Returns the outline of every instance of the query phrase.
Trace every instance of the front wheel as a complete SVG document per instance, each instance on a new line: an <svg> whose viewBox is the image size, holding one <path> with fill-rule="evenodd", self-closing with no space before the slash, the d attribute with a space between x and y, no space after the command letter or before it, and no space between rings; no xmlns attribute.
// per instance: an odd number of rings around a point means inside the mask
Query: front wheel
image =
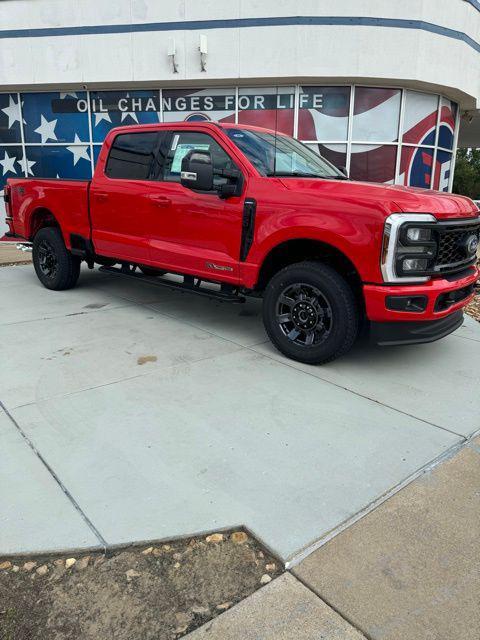
<svg viewBox="0 0 480 640"><path fill-rule="evenodd" d="M38 277L41 282L46 288L54 290L64 290L74 287L79 277L81 261L79 257L73 255L67 250L61 233L59 229L55 227L47 227L39 230L35 236L33 242L32 257L35 270Z"/></svg>
<svg viewBox="0 0 480 640"><path fill-rule="evenodd" d="M289 266L277 273L269 282L264 295L263 314L264 325L270 339L280 352L292 359L309 364L321 364L334 360L347 352L353 345L357 336L359 323L359 313L352 289L342 276L329 266L315 261L307 261Z"/></svg>

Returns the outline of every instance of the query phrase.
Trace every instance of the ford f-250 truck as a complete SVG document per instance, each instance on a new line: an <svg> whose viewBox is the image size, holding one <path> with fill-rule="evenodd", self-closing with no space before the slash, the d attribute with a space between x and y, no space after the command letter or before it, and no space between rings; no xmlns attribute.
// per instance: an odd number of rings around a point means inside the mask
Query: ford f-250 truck
<svg viewBox="0 0 480 640"><path fill-rule="evenodd" d="M5 191L9 235L33 243L33 262L38 277L45 287L59 291L76 285L82 259L92 268L95 263L169 286L180 286L224 300L240 301L246 295L263 296L263 322L273 344L286 356L307 363L325 363L349 351L362 327L368 327L373 340L382 345L429 342L449 334L462 324L463 309L472 297L478 276L476 257L480 231L479 211L469 198L409 188L349 181L339 169L293 138L255 127L207 122L184 122L112 129L103 144L92 180L9 179Z"/></svg>

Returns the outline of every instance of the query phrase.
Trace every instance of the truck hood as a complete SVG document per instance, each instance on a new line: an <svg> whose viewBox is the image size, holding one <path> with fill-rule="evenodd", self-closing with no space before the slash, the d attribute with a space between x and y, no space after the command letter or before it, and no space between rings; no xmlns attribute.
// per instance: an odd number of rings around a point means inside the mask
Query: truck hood
<svg viewBox="0 0 480 640"><path fill-rule="evenodd" d="M466 197L447 193L403 186L341 180L330 180L299 178L283 178L279 179L287 189L295 191L304 195L331 197L340 200L356 201L363 204L374 202L383 208L387 216L394 212L429 213L434 214L437 219L444 219L478 217L479 211L473 201Z"/></svg>

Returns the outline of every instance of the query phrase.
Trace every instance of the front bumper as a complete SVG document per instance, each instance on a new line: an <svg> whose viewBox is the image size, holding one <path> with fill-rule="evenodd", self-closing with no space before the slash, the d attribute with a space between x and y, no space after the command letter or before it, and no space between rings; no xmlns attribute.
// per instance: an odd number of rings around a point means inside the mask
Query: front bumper
<svg viewBox="0 0 480 640"><path fill-rule="evenodd" d="M373 343L384 346L402 345L424 343L432 342L440 339L448 335L460 327L463 323L463 310L458 310L443 318L429 321L411 322L372 322L370 328L370 338Z"/></svg>
<svg viewBox="0 0 480 640"><path fill-rule="evenodd" d="M438 320L450 315L455 311L462 309L470 302L474 295L473 288L479 277L480 273L477 267L471 267L461 273L432 280L423 283L403 285L364 285L363 290L367 317L372 322L421 322ZM424 307L421 311L396 310L391 308L391 301L387 306L387 299L404 298L416 298L421 297L425 298ZM452 294L449 298L448 294Z"/></svg>
<svg viewBox="0 0 480 640"><path fill-rule="evenodd" d="M364 285L364 294L367 316L370 321L370 337L373 342L383 345L410 344L435 341L458 329L463 321L463 309L471 300L475 294L474 287L480 275L478 268L471 267L464 272L439 279L433 279L424 283L405 285ZM422 303L414 310L400 310L392 308L392 300L403 301L409 298Z"/></svg>

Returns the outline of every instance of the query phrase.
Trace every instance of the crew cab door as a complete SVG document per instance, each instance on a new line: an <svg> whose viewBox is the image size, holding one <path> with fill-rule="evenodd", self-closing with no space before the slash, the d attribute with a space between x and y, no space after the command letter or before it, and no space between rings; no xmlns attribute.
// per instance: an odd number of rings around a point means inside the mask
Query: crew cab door
<svg viewBox="0 0 480 640"><path fill-rule="evenodd" d="M159 169L158 179L161 186L157 223L152 225L150 237L150 254L152 261L163 267L173 271L190 273L212 279L235 282L239 280L239 266L244 194L221 199L217 190L206 192L193 191L180 183L181 161L191 148L210 152L214 170L214 186L218 186L228 179L221 175L224 171L238 168L221 143L208 133L189 129L170 130L164 144L164 154L158 163Z"/></svg>
<svg viewBox="0 0 480 640"><path fill-rule="evenodd" d="M158 208L154 199L158 196L161 189L160 183L153 179L157 171L156 164L164 135L161 130L119 133L113 140L103 173L96 172L90 188L90 211L92 227L92 237L96 253L142 264L149 261L149 240L152 229L158 222Z"/></svg>

